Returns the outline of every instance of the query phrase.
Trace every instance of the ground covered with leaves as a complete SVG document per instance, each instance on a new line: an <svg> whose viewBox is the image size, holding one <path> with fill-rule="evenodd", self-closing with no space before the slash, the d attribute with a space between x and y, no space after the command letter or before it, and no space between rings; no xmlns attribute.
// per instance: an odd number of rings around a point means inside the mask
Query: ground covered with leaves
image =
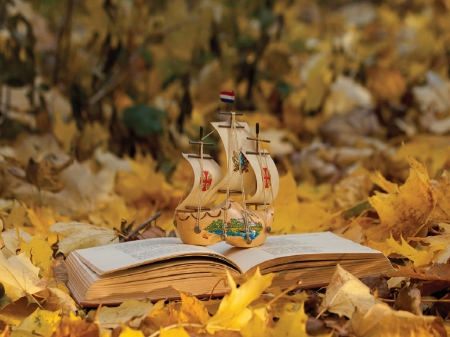
<svg viewBox="0 0 450 337"><path fill-rule="evenodd" d="M450 326L450 247L450 85L450 2L445 0L343 1L282 0L278 1L182 1L103 0L79 1L0 0L0 214L0 336L209 336L446 336ZM280 192L275 202L274 234L332 231L354 241L381 251L390 258L396 270L388 275L375 275L360 281L338 266L328 288L303 290L297 283L285 291L271 286L272 275L255 275L237 288L231 278L232 292L223 298L202 301L180 291L180 301L126 301L121 306L87 311L77 307L65 285L64 259L73 249L175 234L172 221L175 208L184 194L190 172L180 153L193 151L188 141L198 136L198 129L219 118L219 91L236 90L235 110L244 112L243 121L260 124L262 137L271 139L270 150L281 175ZM223 162L223 149L216 145L209 153ZM146 223L156 212L162 212L156 223Z"/></svg>

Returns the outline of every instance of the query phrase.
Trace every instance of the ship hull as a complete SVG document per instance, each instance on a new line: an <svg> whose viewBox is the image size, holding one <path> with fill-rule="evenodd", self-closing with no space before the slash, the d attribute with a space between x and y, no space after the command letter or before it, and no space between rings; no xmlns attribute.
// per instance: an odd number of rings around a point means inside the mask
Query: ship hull
<svg viewBox="0 0 450 337"><path fill-rule="evenodd" d="M226 235L226 242L237 247L255 247L261 245L266 239L268 235L267 227L271 228L273 221L273 207L269 207L267 210L253 210L247 209L247 219L248 229L245 228L244 219L244 209L240 203L230 199L227 207L226 201L210 210L204 211L186 211L176 210L175 225L179 236L184 243L204 246L208 246L216 243L222 241L224 230Z"/></svg>

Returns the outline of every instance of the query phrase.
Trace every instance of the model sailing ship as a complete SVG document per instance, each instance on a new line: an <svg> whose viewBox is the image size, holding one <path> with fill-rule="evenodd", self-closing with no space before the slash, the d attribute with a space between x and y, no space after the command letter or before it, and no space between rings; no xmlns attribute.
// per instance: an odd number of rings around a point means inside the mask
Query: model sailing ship
<svg viewBox="0 0 450 337"><path fill-rule="evenodd" d="M199 141L190 141L199 147L198 154L182 154L191 165L194 173L194 185L189 193L176 209L174 223L183 243L206 246L211 245L223 240L234 246L241 247L253 247L261 245L269 235L273 221L274 209L272 204L278 194L279 184L279 178L276 166L268 151L263 148L263 144L270 141L259 138L259 123L256 124L256 136L253 135L247 123L238 121L236 117L243 114L231 111L234 100L234 92L220 92L221 101L230 104L230 112L219 112L229 117L227 121L211 123L224 145L226 154L227 164L225 172L213 158L204 152L204 148L214 144L204 142L203 131L201 126ZM225 196L225 200L218 204L216 202L220 195Z"/></svg>

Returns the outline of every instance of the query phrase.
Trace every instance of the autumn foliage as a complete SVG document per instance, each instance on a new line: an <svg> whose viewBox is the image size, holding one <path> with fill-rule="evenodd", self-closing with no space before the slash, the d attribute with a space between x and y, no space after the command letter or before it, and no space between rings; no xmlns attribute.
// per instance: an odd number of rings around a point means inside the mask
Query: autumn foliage
<svg viewBox="0 0 450 337"><path fill-rule="evenodd" d="M0 0L0 336L212 336L446 336L449 329L450 297L450 137L450 2L442 0L368 1L363 2L295 0L268 1L106 0L75 1ZM221 90L236 90L236 110L244 112L242 119L252 125L259 121L263 137L271 140L270 149L281 175L280 192L275 202L274 234L330 231L383 252L394 265L392 273L359 280L338 265L328 288L303 290L299 279L287 290L271 286L272 275L256 274L239 285L229 276L230 294L204 302L180 291L180 301L154 302L130 300L117 307L102 307L90 311L79 308L65 285L64 258L76 249L164 235L176 235L172 222L175 208L184 194L191 173L180 152L192 151L188 141L197 137L199 127L218 119ZM209 153L220 161L224 160L223 148L215 145ZM160 211L162 216L147 225L146 220Z"/></svg>

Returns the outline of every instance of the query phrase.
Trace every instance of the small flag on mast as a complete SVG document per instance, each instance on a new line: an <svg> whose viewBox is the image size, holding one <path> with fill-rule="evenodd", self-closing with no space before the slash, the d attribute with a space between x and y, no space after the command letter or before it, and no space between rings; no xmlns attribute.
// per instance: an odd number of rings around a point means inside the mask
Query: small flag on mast
<svg viewBox="0 0 450 337"><path fill-rule="evenodd" d="M234 103L235 93L232 91L223 91L221 92L220 93L220 98L222 102L229 103L231 104Z"/></svg>

